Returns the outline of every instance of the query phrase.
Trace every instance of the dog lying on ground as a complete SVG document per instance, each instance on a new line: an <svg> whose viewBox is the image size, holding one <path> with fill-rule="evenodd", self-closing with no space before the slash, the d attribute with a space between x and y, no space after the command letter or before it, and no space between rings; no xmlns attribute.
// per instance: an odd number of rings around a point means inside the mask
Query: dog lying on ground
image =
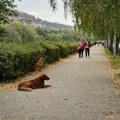
<svg viewBox="0 0 120 120"><path fill-rule="evenodd" d="M29 81L25 81L23 82L18 85L18 90L23 91L31 91L33 89L44 88L52 86L50 85L45 85L45 80L49 80L50 78L45 74L43 74L37 78L34 79Z"/></svg>

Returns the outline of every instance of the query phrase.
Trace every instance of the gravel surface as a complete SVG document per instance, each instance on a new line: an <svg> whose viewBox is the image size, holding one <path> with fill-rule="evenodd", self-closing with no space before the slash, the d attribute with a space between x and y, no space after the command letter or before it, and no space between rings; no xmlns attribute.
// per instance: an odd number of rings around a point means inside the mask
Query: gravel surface
<svg viewBox="0 0 120 120"><path fill-rule="evenodd" d="M95 46L91 48L91 57L89 58L83 57L85 58L78 58L78 54L73 55L61 61L54 65L54 67L49 67L49 70L45 72L51 79L45 83L50 85L51 83L52 87L41 89L34 90L30 92L26 92L18 91L16 86L12 88L0 90L0 120L120 120L120 99L114 87L111 76L109 71L109 67L108 62L105 56L102 46Z"/></svg>

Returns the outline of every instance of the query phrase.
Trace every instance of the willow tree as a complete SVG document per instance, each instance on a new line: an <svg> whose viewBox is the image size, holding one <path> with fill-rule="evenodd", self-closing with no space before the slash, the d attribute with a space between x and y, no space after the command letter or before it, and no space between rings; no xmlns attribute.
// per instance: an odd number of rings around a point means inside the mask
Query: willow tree
<svg viewBox="0 0 120 120"><path fill-rule="evenodd" d="M15 0L0 0L0 24L3 24L9 21L9 16L12 16L15 12L14 13L14 9L16 6L14 4Z"/></svg>
<svg viewBox="0 0 120 120"><path fill-rule="evenodd" d="M2 29L1 25L9 22L9 17L15 15L15 13L14 9L16 6L14 4L15 0L0 0L0 36L4 35L3 34L3 27Z"/></svg>
<svg viewBox="0 0 120 120"><path fill-rule="evenodd" d="M104 38L104 39L113 34L114 34L114 55L116 55L116 39L119 38L120 34L120 14L119 16L120 10L120 0L85 0L62 0L64 3L65 12L67 12L67 10L71 10L69 11L71 12L76 26L78 30L83 29L81 30L93 34L98 37L100 38ZM51 4L51 6L55 6L57 1L58 0L50 0Z"/></svg>

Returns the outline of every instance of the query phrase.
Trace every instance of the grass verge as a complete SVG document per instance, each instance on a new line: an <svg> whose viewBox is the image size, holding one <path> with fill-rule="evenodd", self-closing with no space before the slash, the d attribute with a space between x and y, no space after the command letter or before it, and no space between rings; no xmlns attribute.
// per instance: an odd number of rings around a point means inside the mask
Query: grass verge
<svg viewBox="0 0 120 120"><path fill-rule="evenodd" d="M120 92L120 56L116 56L114 57L110 52L108 48L105 48L105 52L107 56L110 61L110 63L112 70L112 74L114 74L114 82L116 86L116 87Z"/></svg>

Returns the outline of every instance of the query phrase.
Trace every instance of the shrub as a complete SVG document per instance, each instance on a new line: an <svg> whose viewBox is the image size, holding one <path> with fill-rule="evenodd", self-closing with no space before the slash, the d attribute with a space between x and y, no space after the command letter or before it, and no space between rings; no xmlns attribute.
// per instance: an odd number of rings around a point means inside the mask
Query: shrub
<svg viewBox="0 0 120 120"><path fill-rule="evenodd" d="M19 22L13 22L15 23L8 24L7 23L4 27L6 33L5 36L5 41L8 42L20 43L24 43L30 41L36 41L40 39L40 36L38 35L36 30L31 26L26 26Z"/></svg>
<svg viewBox="0 0 120 120"><path fill-rule="evenodd" d="M54 42L54 44L58 46L60 49L60 57L62 58L66 57L71 54L74 54L76 51L77 42L66 42L60 41L62 42Z"/></svg>
<svg viewBox="0 0 120 120"><path fill-rule="evenodd" d="M59 47L55 46L57 45L51 44L53 43L48 41L46 42L42 42L40 43L46 51L45 54L46 58L46 62L49 63L53 63L55 61L59 60L60 56L60 51Z"/></svg>
<svg viewBox="0 0 120 120"><path fill-rule="evenodd" d="M1 43L0 46L0 77L1 75L0 81L6 80L9 79L17 78L17 77L26 73L33 70L34 68L35 63L42 57L46 59L45 63L52 63L55 61L59 60L60 57L65 57L76 52L76 42L62 42L64 41L59 42L45 41L47 42L40 41L42 42L38 41L40 42L29 42L25 44L6 43Z"/></svg>
<svg viewBox="0 0 120 120"><path fill-rule="evenodd" d="M63 43L65 42L61 42L57 43L59 42L54 42L55 45L59 47L60 51L60 57L63 58L68 56L68 50L69 52L68 47Z"/></svg>
<svg viewBox="0 0 120 120"><path fill-rule="evenodd" d="M0 73L1 79L0 81L7 79L10 79L18 77L20 75L24 74L29 71L33 70L34 66L36 62L40 57L44 56L45 49L41 47L40 45L38 49L34 43L34 45L32 44L21 45L13 44L1 44L0 47L1 52L0 53Z"/></svg>

